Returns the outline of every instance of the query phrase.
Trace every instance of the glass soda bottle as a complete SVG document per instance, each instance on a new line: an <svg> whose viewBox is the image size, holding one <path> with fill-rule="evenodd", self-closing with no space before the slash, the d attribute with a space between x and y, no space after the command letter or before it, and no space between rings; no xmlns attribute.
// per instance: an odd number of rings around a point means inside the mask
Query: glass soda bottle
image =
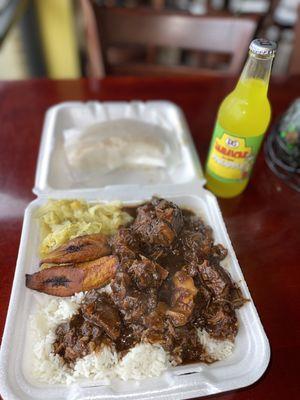
<svg viewBox="0 0 300 400"><path fill-rule="evenodd" d="M245 188L249 180L250 174L271 117L271 109L267 94L272 64L276 50L276 43L265 39L254 39L250 45L248 58L235 89L223 100L219 109L207 159L205 172L207 183L207 188L220 197L229 198L240 194Z"/></svg>

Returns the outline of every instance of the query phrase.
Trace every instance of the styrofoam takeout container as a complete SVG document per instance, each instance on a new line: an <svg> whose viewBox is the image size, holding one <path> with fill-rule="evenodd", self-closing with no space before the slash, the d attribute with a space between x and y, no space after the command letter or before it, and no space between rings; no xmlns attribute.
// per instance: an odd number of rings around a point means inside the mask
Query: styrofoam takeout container
<svg viewBox="0 0 300 400"><path fill-rule="evenodd" d="M215 196L203 188L205 182L202 171L188 128L181 110L173 103L162 101L149 102L109 102L105 103L91 102L86 103L76 102L63 103L49 109L46 115L41 141L34 192L38 198L29 204L25 212L21 241L11 297L2 344L0 364L0 391L4 399L36 399L40 400L83 399L183 399L213 394L250 385L260 378L267 367L270 357L269 344L232 247ZM38 222L35 216L36 210L50 198L83 198L89 201L103 201L120 200L129 205L151 199L152 195L158 195L171 200L180 205L191 209L201 216L213 229L216 243L221 243L228 249L229 255L224 261L224 267L228 269L233 279L239 283L245 297L251 300L237 311L240 327L233 354L225 360L216 362L210 365L198 363L167 369L160 378L150 378L140 381L128 381L114 380L108 385L101 385L97 382L81 381L71 385L51 385L36 383L30 376L30 362L26 356L27 352L25 339L29 314L35 309L34 292L25 287L25 273L35 273L38 260L37 251L39 240ZM151 174L145 174L145 179L136 184L130 183L122 184L123 175L115 174L111 184L100 187L80 187L80 183L73 181L69 174L63 149L63 130L74 128L87 129L92 125L104 121L128 118L156 124L174 133L172 139L178 145L179 153L175 155L180 160L169 172L168 179L164 178L154 183Z"/></svg>

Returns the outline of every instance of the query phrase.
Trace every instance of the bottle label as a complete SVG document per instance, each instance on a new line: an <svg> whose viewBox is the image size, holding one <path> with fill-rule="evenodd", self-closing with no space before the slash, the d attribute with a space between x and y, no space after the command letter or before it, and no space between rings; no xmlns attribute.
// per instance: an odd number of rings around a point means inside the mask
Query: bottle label
<svg viewBox="0 0 300 400"><path fill-rule="evenodd" d="M207 171L215 178L223 182L241 182L247 180L249 177L263 138L263 135L248 137L238 136L223 129L221 125L217 122L214 131L209 152L207 164Z"/></svg>

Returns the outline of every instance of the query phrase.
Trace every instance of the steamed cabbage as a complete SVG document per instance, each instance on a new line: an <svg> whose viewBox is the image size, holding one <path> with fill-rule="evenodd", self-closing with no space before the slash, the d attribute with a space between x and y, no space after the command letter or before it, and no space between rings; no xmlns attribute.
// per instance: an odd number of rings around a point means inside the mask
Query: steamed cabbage
<svg viewBox="0 0 300 400"><path fill-rule="evenodd" d="M121 203L115 202L107 204L93 203L88 203L82 200L50 200L43 206L39 210L37 215L39 219L41 236L40 256L43 257L56 248L69 240L81 235L96 233L101 233L107 235L111 235L115 234L118 228L122 225L129 223L132 219L130 215L122 210Z"/></svg>

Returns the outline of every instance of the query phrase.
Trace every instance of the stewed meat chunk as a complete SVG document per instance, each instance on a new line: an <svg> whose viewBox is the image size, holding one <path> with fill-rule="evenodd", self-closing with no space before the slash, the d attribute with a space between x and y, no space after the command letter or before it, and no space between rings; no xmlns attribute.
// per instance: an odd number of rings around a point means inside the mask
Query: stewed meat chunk
<svg viewBox="0 0 300 400"><path fill-rule="evenodd" d="M98 295L96 301L83 304L82 309L82 314L85 320L103 329L107 336L111 338L112 340L116 340L120 335L121 322L118 309L114 305L114 304L108 295L103 293Z"/></svg>
<svg viewBox="0 0 300 400"><path fill-rule="evenodd" d="M210 236L211 235L205 236L201 232L197 231L184 230L180 238L181 244L183 251L185 261L189 263L194 261L201 262L209 257L213 245L213 241Z"/></svg>
<svg viewBox="0 0 300 400"><path fill-rule="evenodd" d="M202 282L211 292L214 298L227 298L230 290L233 285L230 277L227 273L222 267L218 265L214 265L206 260L198 266Z"/></svg>
<svg viewBox="0 0 300 400"><path fill-rule="evenodd" d="M205 323L203 326L208 333L213 337L220 340L233 340L237 334L238 330L238 323L237 318L235 312L233 308L230 304L226 304L212 303L205 313L204 312Z"/></svg>
<svg viewBox="0 0 300 400"><path fill-rule="evenodd" d="M90 323L84 319L81 311L71 318L69 322L63 323L58 326L56 330L56 340L53 345L53 349L54 353L60 355L68 363L74 363L78 358L86 356L95 350L101 345L104 331L100 327Z"/></svg>
<svg viewBox="0 0 300 400"><path fill-rule="evenodd" d="M182 211L178 206L171 202L164 199L155 198L151 201L155 209L156 217L159 219L164 221L168 223L176 233L177 234L180 232L183 226L183 218Z"/></svg>
<svg viewBox="0 0 300 400"><path fill-rule="evenodd" d="M180 326L184 325L188 322L191 317L193 311L194 305L194 299L197 293L197 289L194 284L193 278L187 274L184 270L179 270L181 271L176 272L172 280L172 288L171 307L166 313L171 320L174 326Z"/></svg>
<svg viewBox="0 0 300 400"><path fill-rule="evenodd" d="M137 238L131 228L120 228L117 233L112 240L112 246L115 254L120 257L122 261L130 260L134 260L140 251L139 246L139 242Z"/></svg>
<svg viewBox="0 0 300 400"><path fill-rule="evenodd" d="M138 288L141 290L149 288L159 288L164 280L168 277L168 271L155 262L150 260L144 256L140 256L140 260L135 260L131 265L128 270L129 273Z"/></svg>
<svg viewBox="0 0 300 400"><path fill-rule="evenodd" d="M152 310L156 307L157 301L156 292L151 291L143 292L138 290L128 274L123 272L118 272L114 280L111 285L112 293L112 298L115 303L119 309L125 323L136 323L140 321L144 315L148 314Z"/></svg>
<svg viewBox="0 0 300 400"><path fill-rule="evenodd" d="M134 231L139 237L141 241L147 244L153 245L170 246L183 226L183 220L182 213L179 207L172 203L164 200L155 198L152 202L150 202L145 205L138 208L137 212L137 216L132 226Z"/></svg>

